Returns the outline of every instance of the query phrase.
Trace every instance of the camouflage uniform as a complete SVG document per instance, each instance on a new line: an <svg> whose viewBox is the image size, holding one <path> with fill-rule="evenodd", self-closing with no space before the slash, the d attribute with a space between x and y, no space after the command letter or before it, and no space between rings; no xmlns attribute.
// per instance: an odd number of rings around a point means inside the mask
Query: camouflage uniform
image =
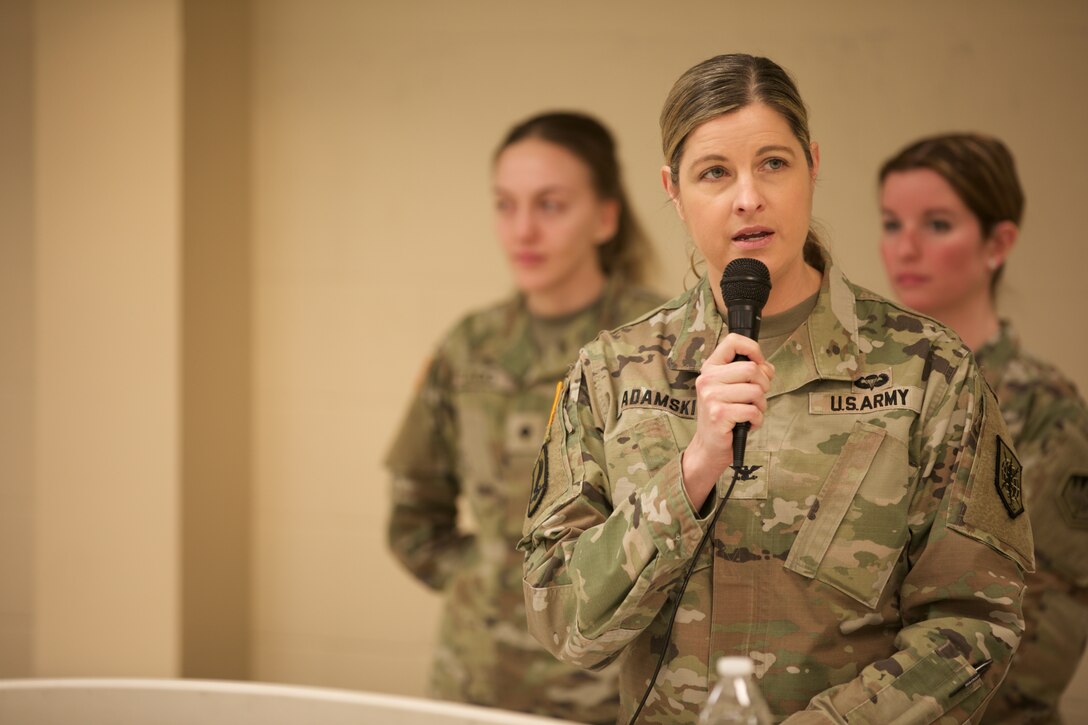
<svg viewBox="0 0 1088 725"><path fill-rule="evenodd" d="M520 296L463 319L441 344L386 460L394 477L388 537L393 552L414 576L431 588L445 592L445 606L431 679L430 694L439 698L590 722L612 722L617 708L616 672L588 673L557 661L528 636L521 585L522 556L516 549L528 496L527 480L540 445L557 387L580 347L600 331L636 317L663 301L661 296L610 281L601 300L565 323L545 350L535 344L532 321ZM457 522L460 497L476 530L472 534Z"/></svg>
<svg viewBox="0 0 1088 725"><path fill-rule="evenodd" d="M1024 466L1025 498L1035 537L1038 572L1028 576L1024 612L1027 628L1008 675L986 712L984 723L1015 723L1060 722L1056 706L1082 658L1088 636L1088 409L1071 382L1053 367L1024 354L1015 333L1004 323L997 336L976 352L976 360L996 394L1011 437Z"/></svg>
<svg viewBox="0 0 1088 725"><path fill-rule="evenodd" d="M707 692L709 670L721 655L748 655L755 661L759 684L777 718L793 723L961 723L979 711L1003 676L1022 632L1023 569L1033 568L1031 530L1020 503L1018 466L993 397L959 339L945 327L853 285L828 261L814 311L770 358L776 367L763 426L748 437L746 464L760 466L749 479L738 481L681 600L667 657L639 723L694 723ZM602 336L584 348L570 374L536 466L525 530L525 591L530 630L556 657L591 668L620 658L621 723L632 716L662 649L670 605L707 523L707 511L694 512L682 486L680 455L695 433L695 382L702 362L725 332L706 278L693 290L620 330ZM729 472L719 480L715 500L728 488Z"/></svg>

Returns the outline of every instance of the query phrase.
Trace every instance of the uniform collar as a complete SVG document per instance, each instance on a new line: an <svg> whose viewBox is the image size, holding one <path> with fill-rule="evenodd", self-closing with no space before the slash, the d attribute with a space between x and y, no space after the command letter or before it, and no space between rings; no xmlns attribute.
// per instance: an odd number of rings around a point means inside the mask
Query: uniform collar
<svg viewBox="0 0 1088 725"><path fill-rule="evenodd" d="M616 317L615 311L622 288L621 282L613 276L607 280L601 298L571 318L561 339L562 346L540 350L533 338L531 327L532 318L522 294L515 295L508 307L504 328L505 334L497 341L496 358L500 366L515 378L529 384L542 380L560 379L577 356L580 348L594 338L603 329L611 327L610 321Z"/></svg>
<svg viewBox="0 0 1088 725"><path fill-rule="evenodd" d="M854 291L839 268L825 255L825 268L816 304L808 319L798 327L771 359L775 363L777 373L771 394L786 392L815 379L852 380L861 362ZM698 371L705 359L727 332L722 318L716 307L708 278L704 276L689 295L684 313L683 324L669 356L668 365L673 370Z"/></svg>
<svg viewBox="0 0 1088 725"><path fill-rule="evenodd" d="M1000 387L1001 382L1011 362L1020 356L1021 346L1019 337L1008 321L1001 319L998 331L974 353L978 363L988 384L995 390Z"/></svg>

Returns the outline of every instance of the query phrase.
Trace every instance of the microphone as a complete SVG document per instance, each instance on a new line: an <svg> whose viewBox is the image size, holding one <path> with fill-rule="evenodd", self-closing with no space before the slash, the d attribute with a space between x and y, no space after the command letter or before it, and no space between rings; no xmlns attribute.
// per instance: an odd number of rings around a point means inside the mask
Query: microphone
<svg viewBox="0 0 1088 725"><path fill-rule="evenodd" d="M756 259L742 257L733 260L725 267L720 284L723 300L727 308L728 330L758 341L762 309L768 299L771 287L769 270L764 263ZM742 473L747 434L751 426L747 421L736 424L733 430L733 470ZM748 360L748 356L736 355L735 360Z"/></svg>

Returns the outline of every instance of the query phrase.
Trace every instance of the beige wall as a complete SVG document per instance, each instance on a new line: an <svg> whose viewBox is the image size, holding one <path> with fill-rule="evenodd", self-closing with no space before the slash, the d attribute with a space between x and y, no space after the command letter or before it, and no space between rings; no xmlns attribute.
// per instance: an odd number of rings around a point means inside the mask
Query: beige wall
<svg viewBox="0 0 1088 725"><path fill-rule="evenodd" d="M690 64L721 51L768 54L793 71L809 104L823 162L816 206L837 258L857 281L887 292L876 250L875 168L884 157L919 134L948 129L982 129L1002 135L1016 152L1029 201L1022 243L1010 264L1004 303L1029 345L1088 389L1088 326L1079 308L1079 238L1088 154L1088 95L1077 82L1088 70L1088 6L1076 0L1041 3L925 0L903 9L852 2L739 4L705 0L676 4L559 0L542 6L481 0L366 3L347 0L101 0L0 0L0 28L30 26L28 41L0 46L0 80L17 101L0 112L0 226L4 340L0 454L0 516L0 649L0 674L174 674L239 677L419 694L423 687L439 602L395 566L384 545L388 482L380 463L424 359L458 316L509 291L509 281L490 229L489 156L510 122L546 107L581 108L602 116L616 131L632 196L660 251L659 287L672 293L683 287L688 243L660 188L657 113L672 80ZM105 638L126 643L119 653L97 645Z"/></svg>
<svg viewBox="0 0 1088 725"><path fill-rule="evenodd" d="M0 100L0 171L0 342L0 429L0 678L15 676L28 672L31 662L32 583L33 552L30 543L33 531L31 426L34 401L33 350L33 308L32 113L32 46L30 42L32 8L29 0L0 2Z"/></svg>
<svg viewBox="0 0 1088 725"><path fill-rule="evenodd" d="M179 55L176 2L54 0L34 3L34 199L33 352L35 379L33 421L33 667L38 674L174 674L177 660L178 368L178 103Z"/></svg>
<svg viewBox="0 0 1088 725"><path fill-rule="evenodd" d="M244 677L248 674L249 588L249 296L248 199L249 97L248 4L163 0L3 0L0 4L0 91L0 335L0 651L0 675L110 675Z"/></svg>

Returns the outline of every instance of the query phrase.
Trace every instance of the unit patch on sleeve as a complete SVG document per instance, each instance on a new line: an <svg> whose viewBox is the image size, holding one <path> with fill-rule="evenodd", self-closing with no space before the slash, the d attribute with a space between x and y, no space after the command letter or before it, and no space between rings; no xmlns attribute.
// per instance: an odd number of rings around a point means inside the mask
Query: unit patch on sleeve
<svg viewBox="0 0 1088 725"><path fill-rule="evenodd" d="M1088 473L1073 473L1067 478L1060 491L1060 507L1064 516L1070 525L1079 528L1088 528Z"/></svg>
<svg viewBox="0 0 1088 725"><path fill-rule="evenodd" d="M548 485L548 466L547 443L542 446L533 468L531 476L531 489L527 511L527 517L531 518L536 512L544 498Z"/></svg>
<svg viewBox="0 0 1088 725"><path fill-rule="evenodd" d="M531 518L540 506L547 491L549 474L548 446L551 436L551 430L558 409L563 396L564 385L563 381L558 381L544 434L544 439L531 474L531 488L526 517Z"/></svg>
<svg viewBox="0 0 1088 725"><path fill-rule="evenodd" d="M997 440L997 452L995 470L995 483L997 491L1010 517L1015 518L1024 512L1022 496L1022 466L1009 446L998 435Z"/></svg>

